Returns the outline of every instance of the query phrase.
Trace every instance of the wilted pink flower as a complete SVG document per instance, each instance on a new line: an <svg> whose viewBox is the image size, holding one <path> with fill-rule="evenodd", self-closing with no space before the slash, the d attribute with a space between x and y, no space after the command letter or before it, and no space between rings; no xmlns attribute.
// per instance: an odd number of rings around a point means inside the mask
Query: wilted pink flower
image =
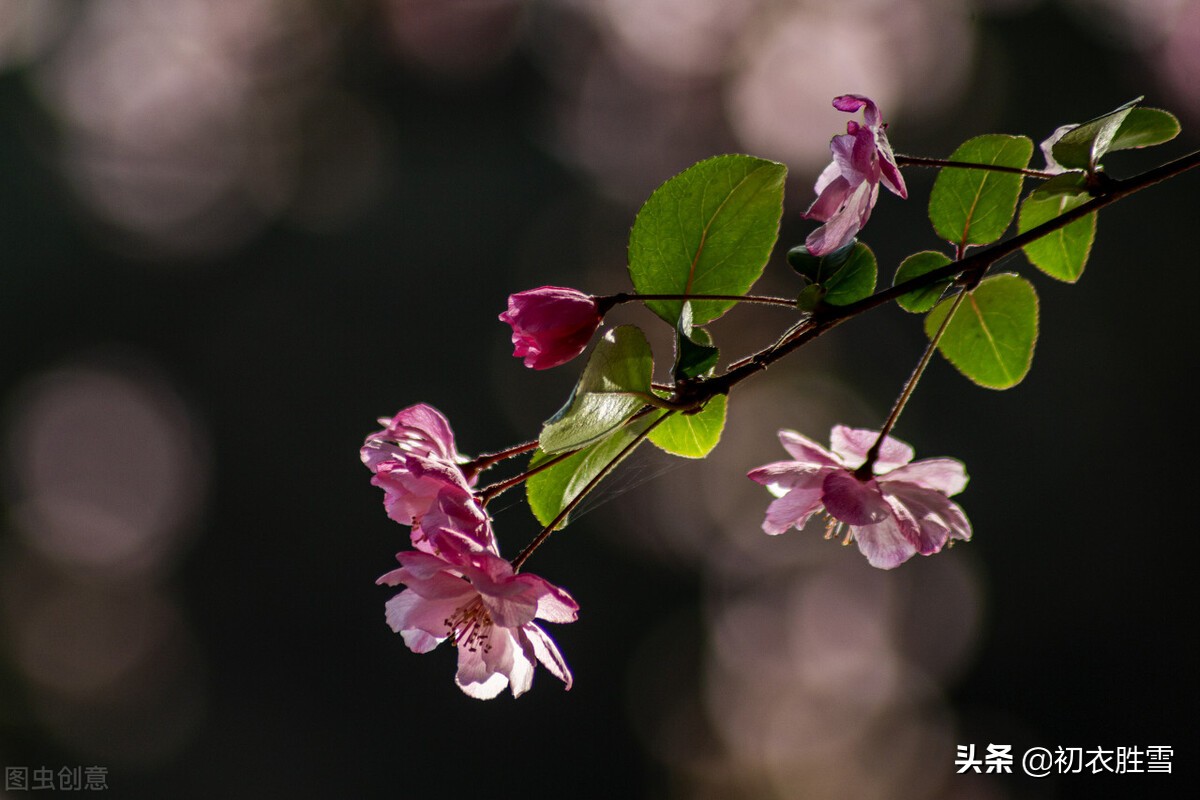
<svg viewBox="0 0 1200 800"><path fill-rule="evenodd" d="M595 298L574 289L550 286L544 286L511 295L508 299L508 310L500 315L499 319L511 325L515 357L523 357L525 366L534 369L546 369L566 363L583 352L603 318Z"/></svg>
<svg viewBox="0 0 1200 800"><path fill-rule="evenodd" d="M805 245L810 254L818 256L827 254L847 244L866 223L877 199L880 183L902 198L907 198L907 190L886 135L878 108L870 99L860 95L843 95L833 99L833 106L839 110L852 113L864 108L865 127L853 120L847 122L847 134L834 136L831 142L833 161L820 175L814 187L818 197L802 216L826 223L808 235Z"/></svg>
<svg viewBox="0 0 1200 800"><path fill-rule="evenodd" d="M836 425L831 432L831 452L801 435L787 429L779 433L781 444L797 460L772 463L751 471L747 477L768 487L778 498L769 505L762 528L769 534L779 534L792 527L801 529L812 515L823 510L828 517L827 538L844 525L850 526L847 542L853 539L872 566L890 570L917 553L929 555L937 552L951 539L971 539L971 528L963 510L948 498L964 490L968 479L962 462L948 458L936 458L910 463L914 453L910 446L888 436L873 467L874 476L864 482L856 476L879 432Z"/></svg>
<svg viewBox="0 0 1200 800"><path fill-rule="evenodd" d="M515 698L530 689L536 659L571 689L572 675L553 640L532 620L539 619L560 623L574 622L579 608L568 593L536 575L514 572L511 563L490 552L466 551L435 533L431 535L434 552L402 552L396 555L401 567L380 577L376 583L394 586L402 583L409 587L386 603L386 619L392 630L401 633L409 649L424 654L448 638L458 650L457 685L469 696L480 699L495 698L507 685Z"/></svg>

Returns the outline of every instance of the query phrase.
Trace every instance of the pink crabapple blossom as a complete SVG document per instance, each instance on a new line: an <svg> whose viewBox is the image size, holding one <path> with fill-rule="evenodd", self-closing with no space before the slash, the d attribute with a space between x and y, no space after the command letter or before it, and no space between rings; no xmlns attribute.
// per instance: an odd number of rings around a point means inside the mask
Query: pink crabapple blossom
<svg viewBox="0 0 1200 800"><path fill-rule="evenodd" d="M856 476L879 432L836 425L831 431L831 451L793 431L779 431L781 444L795 460L769 464L750 471L748 478L766 486L777 497L768 508L763 525L764 531L775 536L793 527L802 529L811 516L823 510L828 518L827 538L844 525L849 527L847 542L854 540L872 566L890 570L917 554L935 554L954 539L969 540L972 529L962 509L948 498L964 490L968 479L962 462L946 457L911 462L915 452L909 445L887 436L868 480Z"/></svg>
<svg viewBox="0 0 1200 800"><path fill-rule="evenodd" d="M525 367L541 370L561 365L571 360L583 352L601 323L603 316L595 298L575 289L551 286L544 286L511 295L508 299L508 309L498 317L511 326L515 357L523 357Z"/></svg>
<svg viewBox="0 0 1200 800"><path fill-rule="evenodd" d="M368 436L360 451L361 459L374 474L371 483L385 490L384 503L388 516L401 524L413 526L412 537L415 546L426 551L426 534L431 530L454 531L456 535L477 548L495 551L495 545L488 518L471 488L473 480L464 473L460 464L464 459L456 449L453 431L445 417L430 405L418 404L401 410L391 419L379 419L383 429Z"/></svg>
<svg viewBox="0 0 1200 800"><path fill-rule="evenodd" d="M531 687L536 660L571 689L573 676L554 642L533 620L567 623L577 620L578 605L568 593L536 575L514 572L511 563L492 552L463 550L458 539L431 532L432 552L407 551L396 554L401 566L377 579L379 584L408 586L386 604L386 619L391 628L402 635L407 646L415 653L427 653L449 638L458 651L457 685L469 696L479 699L492 699L507 686L516 698Z"/></svg>
<svg viewBox="0 0 1200 800"><path fill-rule="evenodd" d="M832 105L839 110L851 113L863 109L865 126L851 119L847 124L847 133L833 137L830 144L833 160L819 177L815 185L816 199L802 216L807 219L814 219L825 223L806 237L806 248L813 256L823 256L848 244L865 225L878 197L880 183L902 198L907 198L907 190L887 137L878 107L872 100L860 95L847 94L836 97Z"/></svg>
<svg viewBox="0 0 1200 800"><path fill-rule="evenodd" d="M363 463L375 473L380 462L410 455L456 464L466 459L457 451L453 432L445 416L432 406L422 403L402 409L392 418L379 418L378 423L384 428L367 436L360 452Z"/></svg>

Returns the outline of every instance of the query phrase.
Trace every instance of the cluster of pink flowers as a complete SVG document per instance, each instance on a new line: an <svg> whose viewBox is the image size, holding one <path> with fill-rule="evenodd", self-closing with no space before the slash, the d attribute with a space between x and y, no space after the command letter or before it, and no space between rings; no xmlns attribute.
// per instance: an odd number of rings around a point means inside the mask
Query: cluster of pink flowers
<svg viewBox="0 0 1200 800"><path fill-rule="evenodd" d="M413 652L426 653L448 639L459 653L456 683L471 698L493 698L508 687L515 697L529 690L537 662L571 688L572 676L556 645L534 620L564 623L576 620L579 606L566 591L537 576L521 572L500 555L490 519L475 488L477 466L459 454L448 420L434 408L420 403L379 421L382 429L366 437L360 458L373 474L372 483L383 489L386 514L393 520L410 528L411 549L396 554L400 566L377 579L379 584L407 587L386 603L386 621ZM831 451L792 431L780 431L781 444L796 459L769 464L749 472L749 478L768 487L778 498L769 505L763 527L770 535L801 527L820 511L828 519L827 536L848 526L847 543L854 540L871 565L890 570L915 554L930 555L957 539L970 539L971 528L961 508L948 498L963 490L968 479L961 462L944 458L912 462L912 447L877 432L836 426L831 433ZM817 198L804 216L825 223L807 238L807 251L819 257L846 245L865 224L882 185L902 197L908 196L874 101L856 94L836 97L834 107L847 112L863 111L865 125L849 121L846 134L832 139L833 161L816 182ZM545 286L511 295L500 319L511 326L514 355L538 371L561 365L583 353L617 296L600 299L571 288Z"/></svg>
<svg viewBox="0 0 1200 800"><path fill-rule="evenodd" d="M867 478L858 474L880 432L839 426L832 428L830 451L794 431L779 431L781 444L795 460L772 463L751 471L747 477L766 486L778 498L769 505L762 528L774 536L794 527L800 530L813 515L823 511L829 519L828 536L844 526L849 527L847 542L854 541L873 567L892 569L916 554L932 555L954 540L971 538L971 526L960 506L948 498L964 490L968 479L963 464L952 458L935 458L912 462L914 452L910 445L887 436Z"/></svg>
<svg viewBox="0 0 1200 800"><path fill-rule="evenodd" d="M489 517L472 489L475 477L464 472L448 420L437 410L422 403L402 410L391 419L380 419L383 429L368 436L361 450L362 461L374 474L371 482L384 490L384 504L389 518L411 527L412 550L396 554L401 566L378 579L379 584L408 586L386 604L386 621L415 653L426 653L448 638L458 649L457 685L469 696L482 699L493 698L507 686L515 697L530 689L535 661L541 663L570 689L572 676L556 645L534 621L573 622L579 607L568 593L535 575L516 572L511 563L501 557Z"/></svg>

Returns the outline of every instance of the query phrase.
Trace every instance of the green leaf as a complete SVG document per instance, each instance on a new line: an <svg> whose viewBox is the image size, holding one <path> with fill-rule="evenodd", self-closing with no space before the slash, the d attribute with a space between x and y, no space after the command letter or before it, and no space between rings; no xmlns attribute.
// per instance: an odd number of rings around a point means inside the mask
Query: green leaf
<svg viewBox="0 0 1200 800"><path fill-rule="evenodd" d="M760 276L774 246L781 218L786 167L778 163L743 155L725 155L704 160L667 181L654 192L637 215L630 237L628 269L634 286L640 294L709 294L744 295ZM694 324L702 325L721 316L734 304L733 300L693 302ZM681 313L682 301L648 301L646 306L674 327Z"/></svg>
<svg viewBox="0 0 1200 800"><path fill-rule="evenodd" d="M803 244L790 249L787 254L787 261L797 273L813 283L823 284L837 272L850 258L858 242L857 238L852 238L848 243L822 256L811 255Z"/></svg>
<svg viewBox="0 0 1200 800"><path fill-rule="evenodd" d="M1116 109L1079 125L1060 128L1042 145L1043 153L1048 143L1054 161L1064 169L1093 171L1102 156L1110 149L1117 132L1133 109L1143 98L1139 97Z"/></svg>
<svg viewBox="0 0 1200 800"><path fill-rule="evenodd" d="M577 497L591 481L617 459L623 449L635 440L653 422L654 414L634 421L596 442L568 456L561 461L526 479L526 496L533 514L542 525L549 525L568 504ZM553 456L539 449L530 460L529 467L533 468ZM569 515L556 527L563 527L571 520ZM621 458L628 456L632 449Z"/></svg>
<svg viewBox="0 0 1200 800"><path fill-rule="evenodd" d="M719 358L719 349L712 345L711 337L703 329L693 328L691 305L690 301L683 303L681 315L676 325L676 359L672 374L678 379L690 379L709 374L715 367Z"/></svg>
<svg viewBox="0 0 1200 800"><path fill-rule="evenodd" d="M822 257L810 254L805 245L798 245L788 250L786 257L787 263L800 275L812 281L812 275L820 272Z"/></svg>
<svg viewBox="0 0 1200 800"><path fill-rule="evenodd" d="M1141 148L1160 144L1175 138L1180 131L1180 124L1175 116L1163 110L1137 107L1143 98L1139 97L1115 110L1078 125L1067 125L1059 128L1040 145L1049 167L1070 170L1096 171L1102 157L1109 151Z"/></svg>
<svg viewBox="0 0 1200 800"><path fill-rule="evenodd" d="M915 278L951 263L951 259L942 253L934 251L923 251L909 256L901 264L897 270L893 283L894 286ZM907 293L899 297L896 302L905 310L914 313L925 313L934 307L950 280L950 278Z"/></svg>
<svg viewBox="0 0 1200 800"><path fill-rule="evenodd" d="M651 350L643 332L635 326L622 326L608 331L597 344L580 379L566 405L544 425L539 440L541 449L551 454L584 446L603 437L617 428L646 404L646 398L650 396L653 365Z"/></svg>
<svg viewBox="0 0 1200 800"><path fill-rule="evenodd" d="M1013 274L1001 274L984 279L979 286L965 297L938 344L938 349L967 378L986 388L1001 389L1012 388L1024 378L1030 368L1038 327L1038 302L1033 286L1025 279ZM941 302L925 319L924 326L927 336L932 339L954 302L954 297Z"/></svg>
<svg viewBox="0 0 1200 800"><path fill-rule="evenodd" d="M810 284L802 289L798 296L796 305L800 311L809 312L814 312L823 303L826 292L826 288L818 284Z"/></svg>
<svg viewBox="0 0 1200 800"><path fill-rule="evenodd" d="M1071 283L1077 281L1085 267L1095 235L1097 214L1093 212L1025 246L1023 250L1031 263L1053 278ZM1023 232L1055 218L1089 201L1091 197L1086 188L1086 180L1081 173L1068 173L1057 177L1033 192L1023 200L1018 221L1018 231Z"/></svg>
<svg viewBox="0 0 1200 800"><path fill-rule="evenodd" d="M871 295L875 289L877 274L877 259L868 246L858 241L849 250L844 263L828 278L821 282L827 290L823 301L832 305L847 305Z"/></svg>
<svg viewBox="0 0 1200 800"><path fill-rule="evenodd" d="M1109 147L1109 151L1143 148L1164 143L1173 139L1180 133L1181 127L1177 118L1170 113L1159 109L1137 107L1130 111L1118 129Z"/></svg>
<svg viewBox="0 0 1200 800"><path fill-rule="evenodd" d="M959 247L992 243L1000 238L1008 227L1015 212L1023 181L1023 175L977 169L947 167L940 170L930 195L929 216L939 236ZM1027 137L989 134L969 139L950 156L949 160L1022 169L1027 168L1034 144Z"/></svg>
<svg viewBox="0 0 1200 800"><path fill-rule="evenodd" d="M704 458L719 442L726 418L727 397L723 395L716 395L710 399L700 411L694 414L674 413L649 433L649 440L668 453L687 458Z"/></svg>

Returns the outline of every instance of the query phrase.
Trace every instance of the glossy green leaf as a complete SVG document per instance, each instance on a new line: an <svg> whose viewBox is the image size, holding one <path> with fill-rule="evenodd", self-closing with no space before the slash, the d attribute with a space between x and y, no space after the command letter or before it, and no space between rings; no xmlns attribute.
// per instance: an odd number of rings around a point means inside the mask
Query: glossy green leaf
<svg viewBox="0 0 1200 800"><path fill-rule="evenodd" d="M595 478L617 459L627 457L632 451L621 454L654 420L651 414L631 422L601 439L528 478L525 483L527 500L534 515L542 525L549 525L586 487ZM553 457L539 449L528 464L532 468ZM569 514L557 527L564 527L570 520Z"/></svg>
<svg viewBox="0 0 1200 800"><path fill-rule="evenodd" d="M716 395L696 414L674 413L649 433L649 440L668 453L687 458L704 458L719 442L726 418L727 398L723 395Z"/></svg>
<svg viewBox="0 0 1200 800"><path fill-rule="evenodd" d="M693 328L692 319L691 302L685 302L682 307L682 313L676 325L676 357L673 373L676 379L692 379L711 373L719 359L719 349L712 345L712 340L706 331L700 328Z"/></svg>
<svg viewBox="0 0 1200 800"><path fill-rule="evenodd" d="M566 405L544 425L539 440L541 449L551 454L584 446L605 436L617 428L645 405L650 392L653 364L651 350L643 332L635 326L622 326L606 332L594 348L583 373Z"/></svg>
<svg viewBox="0 0 1200 800"><path fill-rule="evenodd" d="M811 274L819 273L822 257L810 254L805 245L798 245L788 250L786 257L788 264L800 275L811 280Z"/></svg>
<svg viewBox="0 0 1200 800"><path fill-rule="evenodd" d="M937 348L967 378L986 388L1006 389L1016 385L1025 377L1030 367L1038 329L1038 301L1033 286L1025 279L1013 274L1002 274L986 278L963 301L948 325ZM924 328L931 340L955 301L953 297L941 302L925 319Z"/></svg>
<svg viewBox="0 0 1200 800"><path fill-rule="evenodd" d="M869 296L874 292L877 276L877 260L870 248L861 242L857 242L849 250L844 263L830 276L821 282L827 290L823 300L830 305L847 305Z"/></svg>
<svg viewBox="0 0 1200 800"><path fill-rule="evenodd" d="M940 170L930 195L929 216L939 236L957 246L988 244L999 239L1008 227L1015 212L1023 181L1023 175L979 169L947 167ZM1022 169L1028 166L1033 147L1032 141L1026 137L991 134L969 139L949 157L953 161L991 165Z"/></svg>
<svg viewBox="0 0 1200 800"><path fill-rule="evenodd" d="M1042 145L1043 153L1049 144L1053 160L1064 169L1092 171L1101 158L1110 148L1119 129L1136 105L1141 101L1140 97L1110 112L1078 125L1061 127Z"/></svg>
<svg viewBox="0 0 1200 800"><path fill-rule="evenodd" d="M774 246L781 217L786 166L778 163L743 155L725 155L704 160L667 181L654 192L637 215L630 237L628 270L635 289L641 294L705 294L744 295L760 276ZM733 301L702 301L693 303L694 324L702 325L721 316L733 305ZM645 305L673 326L680 316L682 301L649 301Z"/></svg>
<svg viewBox="0 0 1200 800"><path fill-rule="evenodd" d="M913 279L951 263L951 259L941 252L931 251L923 251L909 256L901 264L897 270L893 283L894 286ZM905 310L914 313L925 313L933 308L951 280L947 279L907 293L899 297L896 302Z"/></svg>
<svg viewBox="0 0 1200 800"><path fill-rule="evenodd" d="M803 244L790 249L787 254L787 260L796 272L813 283L823 284L833 276L849 259L853 253L858 242L857 238L852 238L850 242L822 256L811 255Z"/></svg>
<svg viewBox="0 0 1200 800"><path fill-rule="evenodd" d="M1166 110L1138 107L1130 111L1118 129L1109 147L1109 151L1141 148L1158 145L1174 139L1182 130L1177 118Z"/></svg>
<svg viewBox="0 0 1200 800"><path fill-rule="evenodd" d="M1093 212L1076 221L1046 235L1022 249L1032 264L1056 279L1071 283L1077 281L1085 267L1095 235L1097 213ZM1023 232L1055 218L1091 200L1083 173L1069 173L1057 177L1033 192L1023 201L1018 220L1018 231Z"/></svg>

